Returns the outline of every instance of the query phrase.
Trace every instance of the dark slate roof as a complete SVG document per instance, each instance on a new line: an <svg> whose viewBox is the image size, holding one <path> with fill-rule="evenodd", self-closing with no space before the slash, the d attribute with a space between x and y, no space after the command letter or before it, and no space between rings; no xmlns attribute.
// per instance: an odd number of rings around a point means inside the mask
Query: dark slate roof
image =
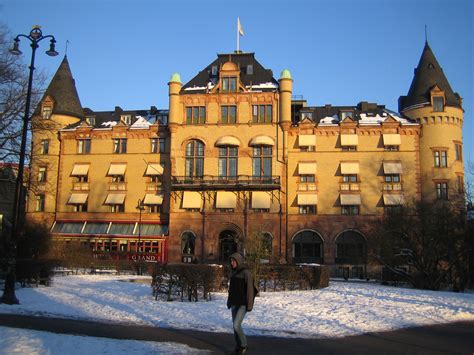
<svg viewBox="0 0 474 355"><path fill-rule="evenodd" d="M448 106L452 106L461 108L461 101L460 96L456 93L454 93L442 69L427 42L426 41L418 66L415 70L414 77L407 95L399 97L399 110L400 112L409 107L420 104L430 102L430 90L436 85L445 92L446 104Z"/></svg>
<svg viewBox="0 0 474 355"><path fill-rule="evenodd" d="M187 88L200 87L206 87L210 81L213 84L217 83L219 78L219 70L224 63L231 61L235 63L239 66L241 71L240 78L242 82L245 86L263 84L268 83L272 83L278 86L278 82L273 77L273 71L266 69L255 59L254 53L248 53L238 52L240 53L224 54L218 54L218 58L211 63L201 71L192 79L183 86L181 92L186 94L195 93L202 93L206 90L190 90L186 91ZM247 74L247 65L253 65L253 74ZM217 66L217 75L212 75L212 66ZM272 91L275 89L269 88L265 89L258 89L264 91Z"/></svg>
<svg viewBox="0 0 474 355"><path fill-rule="evenodd" d="M372 116L385 116L392 113L392 112L386 109L384 105L379 105L375 103L361 102L356 106L333 106L328 104L324 106L319 106L299 107L293 116L293 124L298 125L305 113L312 113L312 120L315 124L319 124L321 120L327 117L335 117L335 121L340 122L340 113L344 111L350 111L352 114L352 119L357 122L361 119L360 115L364 114L369 117ZM393 113L394 115L398 116L400 114Z"/></svg>
<svg viewBox="0 0 474 355"><path fill-rule="evenodd" d="M69 129L78 127L85 121L94 128L107 128L111 127L105 123L109 122L119 122L122 115L131 115L131 125L133 125L137 120L140 115L142 117L152 124L156 123L157 116L162 116L160 115L168 116L168 110L158 109L153 106L148 110L124 110L118 106L116 106L114 111L93 111L87 107L83 111L84 118L79 122L70 125L64 128ZM162 123L167 125L167 121ZM91 117L94 120L91 122Z"/></svg>
<svg viewBox="0 0 474 355"><path fill-rule="evenodd" d="M83 118L83 111L76 88L74 79L71 72L67 57L65 56L49 85L43 97L43 99L48 95L54 99L55 103L53 110L53 113L73 116L79 118Z"/></svg>

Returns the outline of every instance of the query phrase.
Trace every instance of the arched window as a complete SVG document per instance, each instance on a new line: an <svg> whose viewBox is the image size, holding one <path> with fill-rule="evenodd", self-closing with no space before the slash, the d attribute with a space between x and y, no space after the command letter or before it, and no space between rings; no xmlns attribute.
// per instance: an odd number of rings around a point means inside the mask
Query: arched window
<svg viewBox="0 0 474 355"><path fill-rule="evenodd" d="M193 232L188 231L183 233L181 239L181 246L182 256L183 262L192 262L195 252L195 242L196 238Z"/></svg>
<svg viewBox="0 0 474 355"><path fill-rule="evenodd" d="M321 237L316 232L312 231L300 231L293 239L293 263L323 263L323 242Z"/></svg>
<svg viewBox="0 0 474 355"><path fill-rule="evenodd" d="M257 145L253 147L253 157L252 161L253 167L253 176L259 178L268 177L272 177L272 146L266 145Z"/></svg>
<svg viewBox="0 0 474 355"><path fill-rule="evenodd" d="M186 157L185 168L185 173L186 177L195 177L202 178L204 174L204 144L200 141L196 140L192 140L186 145L186 149L185 153Z"/></svg>
<svg viewBox="0 0 474 355"><path fill-rule="evenodd" d="M233 178L237 177L238 169L238 147L234 146L219 146L218 176L221 178Z"/></svg>
<svg viewBox="0 0 474 355"><path fill-rule="evenodd" d="M366 240L359 232L350 230L342 233L336 238L336 258L335 260L336 264L365 264L367 260L367 246Z"/></svg>
<svg viewBox="0 0 474 355"><path fill-rule="evenodd" d="M220 233L219 238L220 250L219 257L220 261L224 262L228 262L229 256L238 251L238 247L237 242L238 236L236 232L231 230L225 230Z"/></svg>

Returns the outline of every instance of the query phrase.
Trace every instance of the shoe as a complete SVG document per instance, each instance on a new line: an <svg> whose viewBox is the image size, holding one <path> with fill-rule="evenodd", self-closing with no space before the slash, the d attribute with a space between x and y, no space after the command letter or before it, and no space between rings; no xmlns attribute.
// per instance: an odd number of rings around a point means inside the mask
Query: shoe
<svg viewBox="0 0 474 355"><path fill-rule="evenodd" d="M247 352L247 347L240 347L237 353L237 354L241 355L245 355Z"/></svg>

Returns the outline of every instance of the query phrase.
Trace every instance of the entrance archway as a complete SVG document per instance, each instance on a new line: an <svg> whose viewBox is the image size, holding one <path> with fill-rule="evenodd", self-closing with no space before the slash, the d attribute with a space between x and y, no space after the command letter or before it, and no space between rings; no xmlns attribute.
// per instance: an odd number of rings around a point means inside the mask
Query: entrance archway
<svg viewBox="0 0 474 355"><path fill-rule="evenodd" d="M292 242L293 250L293 263L316 263L323 264L323 241L320 235L313 231L309 230L305 230L297 233L294 237Z"/></svg>
<svg viewBox="0 0 474 355"><path fill-rule="evenodd" d="M219 260L223 262L227 262L230 255L237 252L238 248L237 239L238 241L238 236L236 232L231 230L223 230L219 235Z"/></svg>

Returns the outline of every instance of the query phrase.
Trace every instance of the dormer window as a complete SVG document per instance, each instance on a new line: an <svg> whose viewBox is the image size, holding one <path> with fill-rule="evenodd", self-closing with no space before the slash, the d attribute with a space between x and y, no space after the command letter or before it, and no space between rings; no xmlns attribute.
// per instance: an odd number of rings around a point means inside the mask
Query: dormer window
<svg viewBox="0 0 474 355"><path fill-rule="evenodd" d="M313 121L313 112L301 112L300 114L301 116L300 121L307 120Z"/></svg>
<svg viewBox="0 0 474 355"><path fill-rule="evenodd" d="M235 77L225 77L223 78L222 79L222 92L236 92L237 90L237 78Z"/></svg>
<svg viewBox="0 0 474 355"><path fill-rule="evenodd" d="M444 100L442 96L434 96L433 99L433 111L436 112L443 112L444 110Z"/></svg>
<svg viewBox="0 0 474 355"><path fill-rule="evenodd" d="M52 107L48 106L42 108L42 118L45 119L50 119L50 118L52 114Z"/></svg>
<svg viewBox="0 0 474 355"><path fill-rule="evenodd" d="M345 118L350 117L352 120L353 116L353 112L351 111L340 111L340 119L342 122Z"/></svg>
<svg viewBox="0 0 474 355"><path fill-rule="evenodd" d="M86 117L86 120L89 125L94 126L95 124L95 117L91 116L92 117Z"/></svg>
<svg viewBox="0 0 474 355"><path fill-rule="evenodd" d="M211 68L211 75L213 76L217 76L218 74L218 67L217 65L213 65Z"/></svg>
<svg viewBox="0 0 474 355"><path fill-rule="evenodd" d="M131 123L131 115L123 115L122 114L121 119L125 124L130 125Z"/></svg>
<svg viewBox="0 0 474 355"><path fill-rule="evenodd" d="M252 75L253 73L253 66L254 65L250 64L248 66L247 64L247 69L246 71L247 75Z"/></svg>

